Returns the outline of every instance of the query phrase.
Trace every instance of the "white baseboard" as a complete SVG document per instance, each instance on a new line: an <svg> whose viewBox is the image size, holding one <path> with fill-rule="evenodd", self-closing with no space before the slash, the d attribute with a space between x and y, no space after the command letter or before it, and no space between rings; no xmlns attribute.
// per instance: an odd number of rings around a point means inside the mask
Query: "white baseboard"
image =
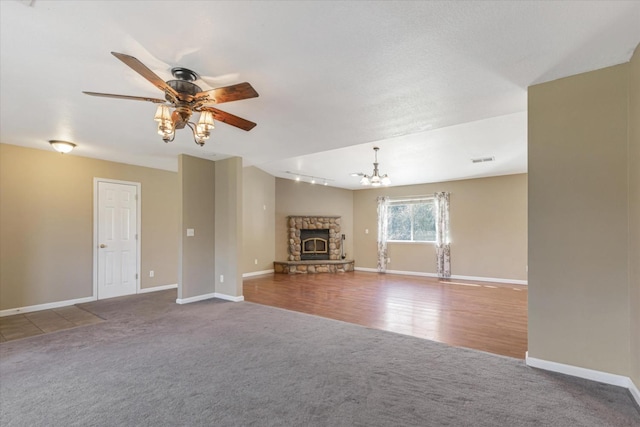
<svg viewBox="0 0 640 427"><path fill-rule="evenodd" d="M461 280L490 282L511 284L528 285L528 280L508 279L499 278L481 277L471 276L453 275L449 278L459 280Z"/></svg>
<svg viewBox="0 0 640 427"><path fill-rule="evenodd" d="M138 293L144 293L160 291L171 289L177 289L178 285L176 284L172 284L168 285L165 285L147 288L142 288L138 290Z"/></svg>
<svg viewBox="0 0 640 427"><path fill-rule="evenodd" d="M58 308L83 303L89 302L96 301L95 296L88 297L75 299L42 304L23 307L1 310L0 313L0 317L3 317L13 315L44 310Z"/></svg>
<svg viewBox="0 0 640 427"><path fill-rule="evenodd" d="M472 276L452 275L449 279L476 281L489 282L502 283L526 285L528 284L528 280L507 279ZM419 272L411 271L387 270L386 273L391 274L415 276L438 278L436 273ZM356 271L373 272L377 273L379 271L375 268L355 267L354 270Z"/></svg>
<svg viewBox="0 0 640 427"><path fill-rule="evenodd" d="M215 293L208 293L210 294L205 294L187 298L177 298L176 301L177 304L186 304L200 301L209 299L217 297Z"/></svg>
<svg viewBox="0 0 640 427"><path fill-rule="evenodd" d="M215 298L217 298L234 302L239 302L244 301L244 296L233 296L219 293L215 293Z"/></svg>
<svg viewBox="0 0 640 427"><path fill-rule="evenodd" d="M224 294L218 293L208 293L210 294L205 294L188 298L179 299L181 298L176 299L176 304L186 304L200 301L215 298L236 302L244 301L244 296L232 296Z"/></svg>
<svg viewBox="0 0 640 427"><path fill-rule="evenodd" d="M640 406L640 390L636 384L630 379L629 378L630 387L629 385L629 390L634 398L637 404Z"/></svg>
<svg viewBox="0 0 640 427"><path fill-rule="evenodd" d="M527 350L525 357L525 362L527 366L564 374L589 380L626 388L630 391L637 404L640 405L640 392L637 387L629 377L575 366L529 357Z"/></svg>
<svg viewBox="0 0 640 427"><path fill-rule="evenodd" d="M243 278L256 276L269 274L274 273L274 269L269 269L271 270L265 270L252 272L244 273L242 275Z"/></svg>
<svg viewBox="0 0 640 427"><path fill-rule="evenodd" d="M371 268L359 267L354 267L354 271L358 271L369 272L377 273L379 271L375 268Z"/></svg>
<svg viewBox="0 0 640 427"><path fill-rule="evenodd" d="M405 275L414 276L427 277L438 278L437 274L433 273L423 272L405 271L395 270L389 270L389 269L385 272L388 274Z"/></svg>

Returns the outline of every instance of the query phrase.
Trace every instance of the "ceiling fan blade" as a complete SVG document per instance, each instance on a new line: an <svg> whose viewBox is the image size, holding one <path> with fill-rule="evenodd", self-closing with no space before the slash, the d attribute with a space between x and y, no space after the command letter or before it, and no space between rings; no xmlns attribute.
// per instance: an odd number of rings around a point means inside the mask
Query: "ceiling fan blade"
<svg viewBox="0 0 640 427"><path fill-rule="evenodd" d="M256 123L246 120L234 115L217 109L212 107L202 107L200 111L207 111L211 112L215 120L231 125L246 131L249 131L255 127Z"/></svg>
<svg viewBox="0 0 640 427"><path fill-rule="evenodd" d="M220 88L213 89L208 91L197 93L194 98L208 97L208 102L219 104L232 101L241 100L260 96L248 82L238 84Z"/></svg>
<svg viewBox="0 0 640 427"><path fill-rule="evenodd" d="M132 56L115 52L110 52L116 57L153 84L159 89L166 93L171 94L174 98L178 98L178 92L176 91L157 75L136 58Z"/></svg>
<svg viewBox="0 0 640 427"><path fill-rule="evenodd" d="M166 100L155 98L135 96L122 95L112 94L99 93L93 92L83 91L83 93L88 95L102 97L107 97L121 99L125 99L142 101L146 101L156 103L166 103Z"/></svg>

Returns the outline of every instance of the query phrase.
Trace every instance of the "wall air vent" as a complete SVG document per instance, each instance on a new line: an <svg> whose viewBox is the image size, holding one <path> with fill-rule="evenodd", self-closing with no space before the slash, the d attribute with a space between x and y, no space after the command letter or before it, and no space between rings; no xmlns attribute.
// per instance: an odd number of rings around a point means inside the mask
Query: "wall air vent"
<svg viewBox="0 0 640 427"><path fill-rule="evenodd" d="M475 158L471 159L472 163L477 163L490 162L495 160L495 157L491 156L493 157L489 157Z"/></svg>

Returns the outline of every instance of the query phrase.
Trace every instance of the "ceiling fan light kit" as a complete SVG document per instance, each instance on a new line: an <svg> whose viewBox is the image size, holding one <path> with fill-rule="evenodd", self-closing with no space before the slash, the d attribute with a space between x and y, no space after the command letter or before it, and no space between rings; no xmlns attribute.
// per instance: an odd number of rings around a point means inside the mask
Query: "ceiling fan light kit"
<svg viewBox="0 0 640 427"><path fill-rule="evenodd" d="M192 82L198 79L198 75L194 71L181 67L173 67L171 71L176 80L164 81L136 58L122 53L113 52L111 53L159 89L165 93L165 99L91 92L83 92L87 95L152 102L158 105L154 118L158 123L158 133L167 144L175 139L175 130L189 127L192 131L195 143L202 146L209 137L215 126L214 119L246 131L251 130L257 124L207 105L253 98L259 96L250 84L246 82L220 88L204 91L197 85ZM189 121L195 111L201 114L197 123Z"/></svg>
<svg viewBox="0 0 640 427"><path fill-rule="evenodd" d="M71 152L76 146L76 144L67 141L57 140L50 140L49 142L54 149L60 153L63 154Z"/></svg>
<svg viewBox="0 0 640 427"><path fill-rule="evenodd" d="M379 172L378 166L377 153L380 147L374 147L375 155L374 169L372 175L362 174L362 178L359 183L364 186L368 186L371 185L372 187L387 186L391 184L391 181L387 174L381 176Z"/></svg>

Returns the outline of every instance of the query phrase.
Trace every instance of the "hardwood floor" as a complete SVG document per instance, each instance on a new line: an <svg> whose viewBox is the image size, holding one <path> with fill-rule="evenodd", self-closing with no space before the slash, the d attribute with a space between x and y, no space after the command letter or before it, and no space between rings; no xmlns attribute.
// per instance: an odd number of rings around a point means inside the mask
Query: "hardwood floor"
<svg viewBox="0 0 640 427"><path fill-rule="evenodd" d="M360 272L351 272L340 274L302 274L296 275L274 274L244 279L244 296L246 301L307 313L370 327L437 341L460 347L465 347L517 358L524 358L527 347L527 286L494 283L451 280L444 281L434 278Z"/></svg>

